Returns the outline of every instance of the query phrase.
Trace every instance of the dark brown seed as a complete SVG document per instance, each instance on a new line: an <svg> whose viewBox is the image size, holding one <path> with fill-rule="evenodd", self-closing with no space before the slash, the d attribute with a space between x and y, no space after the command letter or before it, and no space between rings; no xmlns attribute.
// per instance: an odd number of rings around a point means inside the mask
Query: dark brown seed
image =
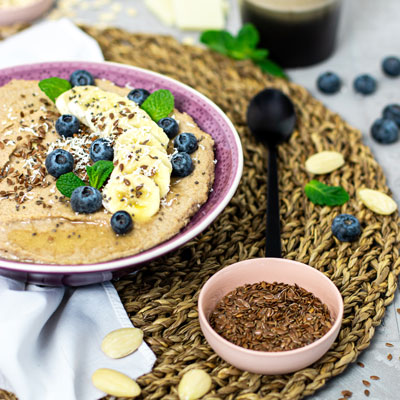
<svg viewBox="0 0 400 400"><path fill-rule="evenodd" d="M361 362L357 362L357 366L358 365L363 368L366 366Z"/></svg>
<svg viewBox="0 0 400 400"><path fill-rule="evenodd" d="M365 386L370 387L370 382L366 380L362 380L362 382Z"/></svg>
<svg viewBox="0 0 400 400"><path fill-rule="evenodd" d="M343 390L341 393L343 397L344 396L346 398L351 398L353 393L351 391L347 390Z"/></svg>
<svg viewBox="0 0 400 400"><path fill-rule="evenodd" d="M388 354L387 358L390 362L391 361L393 357L392 354Z"/></svg>
<svg viewBox="0 0 400 400"><path fill-rule="evenodd" d="M365 389L364 392L365 396L369 397L370 393L371 392L367 389Z"/></svg>
<svg viewBox="0 0 400 400"><path fill-rule="evenodd" d="M385 346L389 347L393 347L394 345L391 343L385 343Z"/></svg>
<svg viewBox="0 0 400 400"><path fill-rule="evenodd" d="M373 375L374 376L370 376L370 379L375 380L379 380L381 379L377 376Z"/></svg>

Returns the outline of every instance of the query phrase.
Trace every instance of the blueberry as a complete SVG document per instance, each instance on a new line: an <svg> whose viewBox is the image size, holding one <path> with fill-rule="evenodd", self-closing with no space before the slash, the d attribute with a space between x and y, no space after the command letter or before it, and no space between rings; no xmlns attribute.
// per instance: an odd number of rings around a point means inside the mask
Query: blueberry
<svg viewBox="0 0 400 400"><path fill-rule="evenodd" d="M158 121L158 126L162 128L165 134L170 138L172 138L178 134L179 128L177 121L173 118L169 117L165 117Z"/></svg>
<svg viewBox="0 0 400 400"><path fill-rule="evenodd" d="M118 211L112 215L111 220L111 226L115 233L119 234L120 235L128 233L133 229L133 222L131 217L130 214L125 211Z"/></svg>
<svg viewBox="0 0 400 400"><path fill-rule="evenodd" d="M93 213L99 210L102 206L102 198L101 194L98 189L90 186L80 186L73 191L70 200L72 208L75 212L88 214Z"/></svg>
<svg viewBox="0 0 400 400"><path fill-rule="evenodd" d="M378 142L382 144L389 144L394 142L398 140L399 134L399 128L395 122L391 119L379 118L373 124L371 128L371 134L374 139Z"/></svg>
<svg viewBox="0 0 400 400"><path fill-rule="evenodd" d="M396 77L400 76L400 59L397 57L393 56L389 56L384 59L382 63L382 68L385 74L390 77Z"/></svg>
<svg viewBox="0 0 400 400"><path fill-rule="evenodd" d="M55 126L56 130L60 136L67 137L71 137L76 133L78 132L80 127L80 123L77 117L73 115L68 114L64 114L57 119Z"/></svg>
<svg viewBox="0 0 400 400"><path fill-rule="evenodd" d="M103 160L113 161L114 153L113 147L111 145L110 141L104 138L99 138L94 141L91 145L90 150L90 157L94 163L98 161Z"/></svg>
<svg viewBox="0 0 400 400"><path fill-rule="evenodd" d="M357 239L361 233L361 229L360 224L357 218L352 215L346 214L341 214L334 218L333 222L331 227L333 235L337 237L341 241L351 242Z"/></svg>
<svg viewBox="0 0 400 400"><path fill-rule="evenodd" d="M353 84L355 92L365 95L369 95L375 92L377 87L377 82L375 78L370 75L366 74L364 74L359 76L354 80L354 84Z"/></svg>
<svg viewBox="0 0 400 400"><path fill-rule="evenodd" d="M150 94L150 92L145 89L134 89L129 92L127 97L128 97L129 100L133 101L139 105L141 105L147 98Z"/></svg>
<svg viewBox="0 0 400 400"><path fill-rule="evenodd" d="M190 154L197 150L198 146L197 140L195 136L191 133L185 133L187 132L179 134L175 139L174 142L174 147L180 152L184 152Z"/></svg>
<svg viewBox="0 0 400 400"><path fill-rule="evenodd" d="M400 128L400 104L391 104L387 106L386 106L383 111L383 116L384 118L393 120Z"/></svg>
<svg viewBox="0 0 400 400"><path fill-rule="evenodd" d="M179 152L174 154L171 158L171 162L173 170L172 171L172 176L179 177L185 177L191 174L194 168L194 166L191 158L189 154L185 152Z"/></svg>
<svg viewBox="0 0 400 400"><path fill-rule="evenodd" d="M85 70L76 70L71 74L70 78L70 82L72 87L79 86L94 85L94 79L90 72L89 72Z"/></svg>
<svg viewBox="0 0 400 400"><path fill-rule="evenodd" d="M46 158L45 163L46 168L49 174L56 178L73 170L74 160L72 154L65 150L61 149L56 149L49 154Z"/></svg>
<svg viewBox="0 0 400 400"><path fill-rule="evenodd" d="M341 80L337 74L332 72L326 72L322 74L318 78L317 82L317 86L320 91L326 94L332 94L337 93L340 89L342 84Z"/></svg>

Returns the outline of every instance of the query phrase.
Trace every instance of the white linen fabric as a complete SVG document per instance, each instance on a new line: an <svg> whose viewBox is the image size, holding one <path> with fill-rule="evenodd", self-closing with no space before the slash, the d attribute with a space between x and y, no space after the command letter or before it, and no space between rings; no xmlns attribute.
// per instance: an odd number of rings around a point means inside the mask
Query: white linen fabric
<svg viewBox="0 0 400 400"><path fill-rule="evenodd" d="M0 388L15 393L20 400L93 400L102 397L103 393L95 388L91 382L91 376L97 368L111 368L124 373L134 379L151 371L156 359L154 354L144 342L136 352L122 359L114 360L107 357L101 350L101 342L105 335L111 331L120 328L133 327L123 307L117 292L110 282L78 288L57 287L53 288L30 285L0 276ZM104 61L103 55L97 43L68 20L64 20L40 23L0 43L0 67L43 61L63 61L67 60Z"/></svg>

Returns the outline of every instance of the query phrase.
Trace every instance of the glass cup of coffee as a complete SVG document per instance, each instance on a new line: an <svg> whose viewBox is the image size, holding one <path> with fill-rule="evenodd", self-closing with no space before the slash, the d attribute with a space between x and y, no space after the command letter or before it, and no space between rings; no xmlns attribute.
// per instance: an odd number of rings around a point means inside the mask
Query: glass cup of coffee
<svg viewBox="0 0 400 400"><path fill-rule="evenodd" d="M241 0L241 10L243 23L249 22L254 24L260 33L260 47L268 49L270 53L269 58L285 68L289 68L309 66L320 62L329 57L335 48L341 5L341 0Z"/></svg>

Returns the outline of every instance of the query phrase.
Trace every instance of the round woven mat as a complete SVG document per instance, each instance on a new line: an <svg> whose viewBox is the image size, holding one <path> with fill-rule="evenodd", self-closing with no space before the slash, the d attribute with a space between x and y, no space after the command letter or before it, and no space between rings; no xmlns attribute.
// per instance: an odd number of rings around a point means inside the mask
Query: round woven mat
<svg viewBox="0 0 400 400"><path fill-rule="evenodd" d="M212 376L213 387L204 399L280 399L291 400L302 398L313 393L330 379L344 371L370 343L376 327L381 323L386 308L393 300L396 289L396 278L400 271L399 256L399 219L397 214L386 217L374 214L356 201L356 189L364 186L389 193L382 170L361 140L361 134L311 96L306 90L298 85L266 76L248 61L236 62L213 52L181 44L169 37L133 34L114 28L102 31L89 27L82 27L98 40L107 60L134 65L163 73L189 85L206 95L223 109L235 125L241 137L244 153L244 172L238 191L226 209L208 230L179 250L160 259L143 268L136 276L128 276L114 283L134 325L144 331L146 341L158 357L153 372L137 379L144 399L177 399L177 387L182 373L194 367L202 368ZM197 301L200 289L210 276L222 268L237 261L264 256L266 193L266 150L254 141L247 128L245 116L248 103L252 96L265 87L276 87L288 94L296 105L298 116L298 127L290 142L279 147L279 163L283 257L309 264L330 277L341 291L345 305L343 324L337 341L323 358L309 368L291 374L278 376L263 376L240 371L221 360L212 350L204 339L198 322ZM320 179L331 185L342 185L350 194L350 201L343 206L334 208L315 206L305 198L303 187L311 178L303 167L308 156L320 150L337 150L345 156L346 166ZM343 212L356 215L361 222L363 230L360 240L353 243L340 243L331 235L332 218ZM7 400L15 398L0 391Z"/></svg>

